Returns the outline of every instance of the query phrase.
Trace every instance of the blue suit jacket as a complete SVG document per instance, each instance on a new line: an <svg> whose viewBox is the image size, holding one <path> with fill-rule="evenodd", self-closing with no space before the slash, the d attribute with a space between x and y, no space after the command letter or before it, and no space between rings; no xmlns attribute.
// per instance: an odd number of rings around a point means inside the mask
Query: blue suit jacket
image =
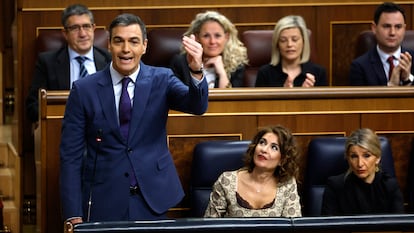
<svg viewBox="0 0 414 233"><path fill-rule="evenodd" d="M388 80L378 53L375 47L359 57L352 61L350 69L349 77L350 85L353 86L387 86ZM414 52L403 48L401 50L402 53L408 51L414 57ZM414 74L414 65L412 65L411 70L411 74Z"/></svg>
<svg viewBox="0 0 414 233"><path fill-rule="evenodd" d="M61 197L64 219L79 216L86 219L87 202L92 186L92 196L91 221L105 221L136 220L128 218L128 212L135 207L129 205L129 188L130 164L132 163L140 189L145 200L151 209L157 213L163 213L175 205L183 198L184 194L176 169L167 145L166 123L169 110L171 109L199 115L206 111L208 103L208 89L205 78L198 88L194 85L186 86L174 75L170 69L148 66L140 62L140 69L135 85L135 92L128 140L122 138L119 128L112 82L108 65L105 69L74 83L69 96L63 121L60 150L61 166L60 170L61 186ZM96 158L96 170L93 169ZM97 137L103 139L99 143Z"/></svg>

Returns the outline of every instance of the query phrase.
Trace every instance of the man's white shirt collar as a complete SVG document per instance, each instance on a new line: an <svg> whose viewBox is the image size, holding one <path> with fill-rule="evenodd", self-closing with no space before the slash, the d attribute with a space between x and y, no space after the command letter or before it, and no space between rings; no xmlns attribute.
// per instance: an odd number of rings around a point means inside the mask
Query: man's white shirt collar
<svg viewBox="0 0 414 233"><path fill-rule="evenodd" d="M91 48L86 54L82 55L79 54L69 47L68 46L69 55L69 59L72 60L79 56L83 56L87 58L89 59L87 60L94 61L93 51L93 47L91 47Z"/></svg>
<svg viewBox="0 0 414 233"><path fill-rule="evenodd" d="M113 85L115 85L119 83L125 76L120 74L120 73L113 68L113 62L111 62L110 67L110 72ZM135 83L139 72L140 70L140 65L137 70L128 76L128 77L132 79L133 83Z"/></svg>

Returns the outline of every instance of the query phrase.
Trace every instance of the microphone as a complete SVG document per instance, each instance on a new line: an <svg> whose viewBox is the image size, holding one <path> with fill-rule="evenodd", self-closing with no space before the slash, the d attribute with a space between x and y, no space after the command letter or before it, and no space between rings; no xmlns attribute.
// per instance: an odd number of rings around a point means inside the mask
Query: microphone
<svg viewBox="0 0 414 233"><path fill-rule="evenodd" d="M91 221L90 220L91 213L92 199L92 192L93 186L95 179L96 168L97 160L98 155L100 150L100 146L102 141L102 137L103 131L102 129L98 129L97 131L96 140L97 145L96 152L94 160L93 170L92 173L92 177L90 186L90 190L88 204L87 218L87 222Z"/></svg>

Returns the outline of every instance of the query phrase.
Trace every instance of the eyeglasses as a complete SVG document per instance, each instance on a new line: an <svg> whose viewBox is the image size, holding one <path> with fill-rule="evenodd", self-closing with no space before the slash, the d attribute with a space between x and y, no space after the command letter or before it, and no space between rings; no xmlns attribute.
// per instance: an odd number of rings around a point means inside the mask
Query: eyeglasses
<svg viewBox="0 0 414 233"><path fill-rule="evenodd" d="M66 30L70 32L79 32L81 28L85 31L90 32L93 28L94 24L83 24L81 25L73 25L65 27Z"/></svg>

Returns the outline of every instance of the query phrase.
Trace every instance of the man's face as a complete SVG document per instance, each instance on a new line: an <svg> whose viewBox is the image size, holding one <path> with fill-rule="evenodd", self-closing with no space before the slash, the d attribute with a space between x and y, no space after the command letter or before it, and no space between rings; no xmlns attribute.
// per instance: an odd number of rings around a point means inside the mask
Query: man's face
<svg viewBox="0 0 414 233"><path fill-rule="evenodd" d="M381 50L387 53L392 53L396 51L400 46L405 34L405 30L406 26L403 16L400 12L391 12L393 13L384 12L380 16L378 24L372 24L372 30L376 36L377 42Z"/></svg>
<svg viewBox="0 0 414 233"><path fill-rule="evenodd" d="M147 39L144 40L140 26L137 24L133 24L128 26L117 26L112 29L112 35L110 39L109 49L112 55L113 68L123 75L128 76L132 73L136 71L139 66L139 63L141 59L141 56L145 53L147 45Z"/></svg>
<svg viewBox="0 0 414 233"><path fill-rule="evenodd" d="M91 48L93 46L95 25L91 21L90 17L86 14L81 15L76 15L70 16L67 20L65 29L63 31L64 36L70 48L71 48L75 51L80 54L86 54Z"/></svg>

